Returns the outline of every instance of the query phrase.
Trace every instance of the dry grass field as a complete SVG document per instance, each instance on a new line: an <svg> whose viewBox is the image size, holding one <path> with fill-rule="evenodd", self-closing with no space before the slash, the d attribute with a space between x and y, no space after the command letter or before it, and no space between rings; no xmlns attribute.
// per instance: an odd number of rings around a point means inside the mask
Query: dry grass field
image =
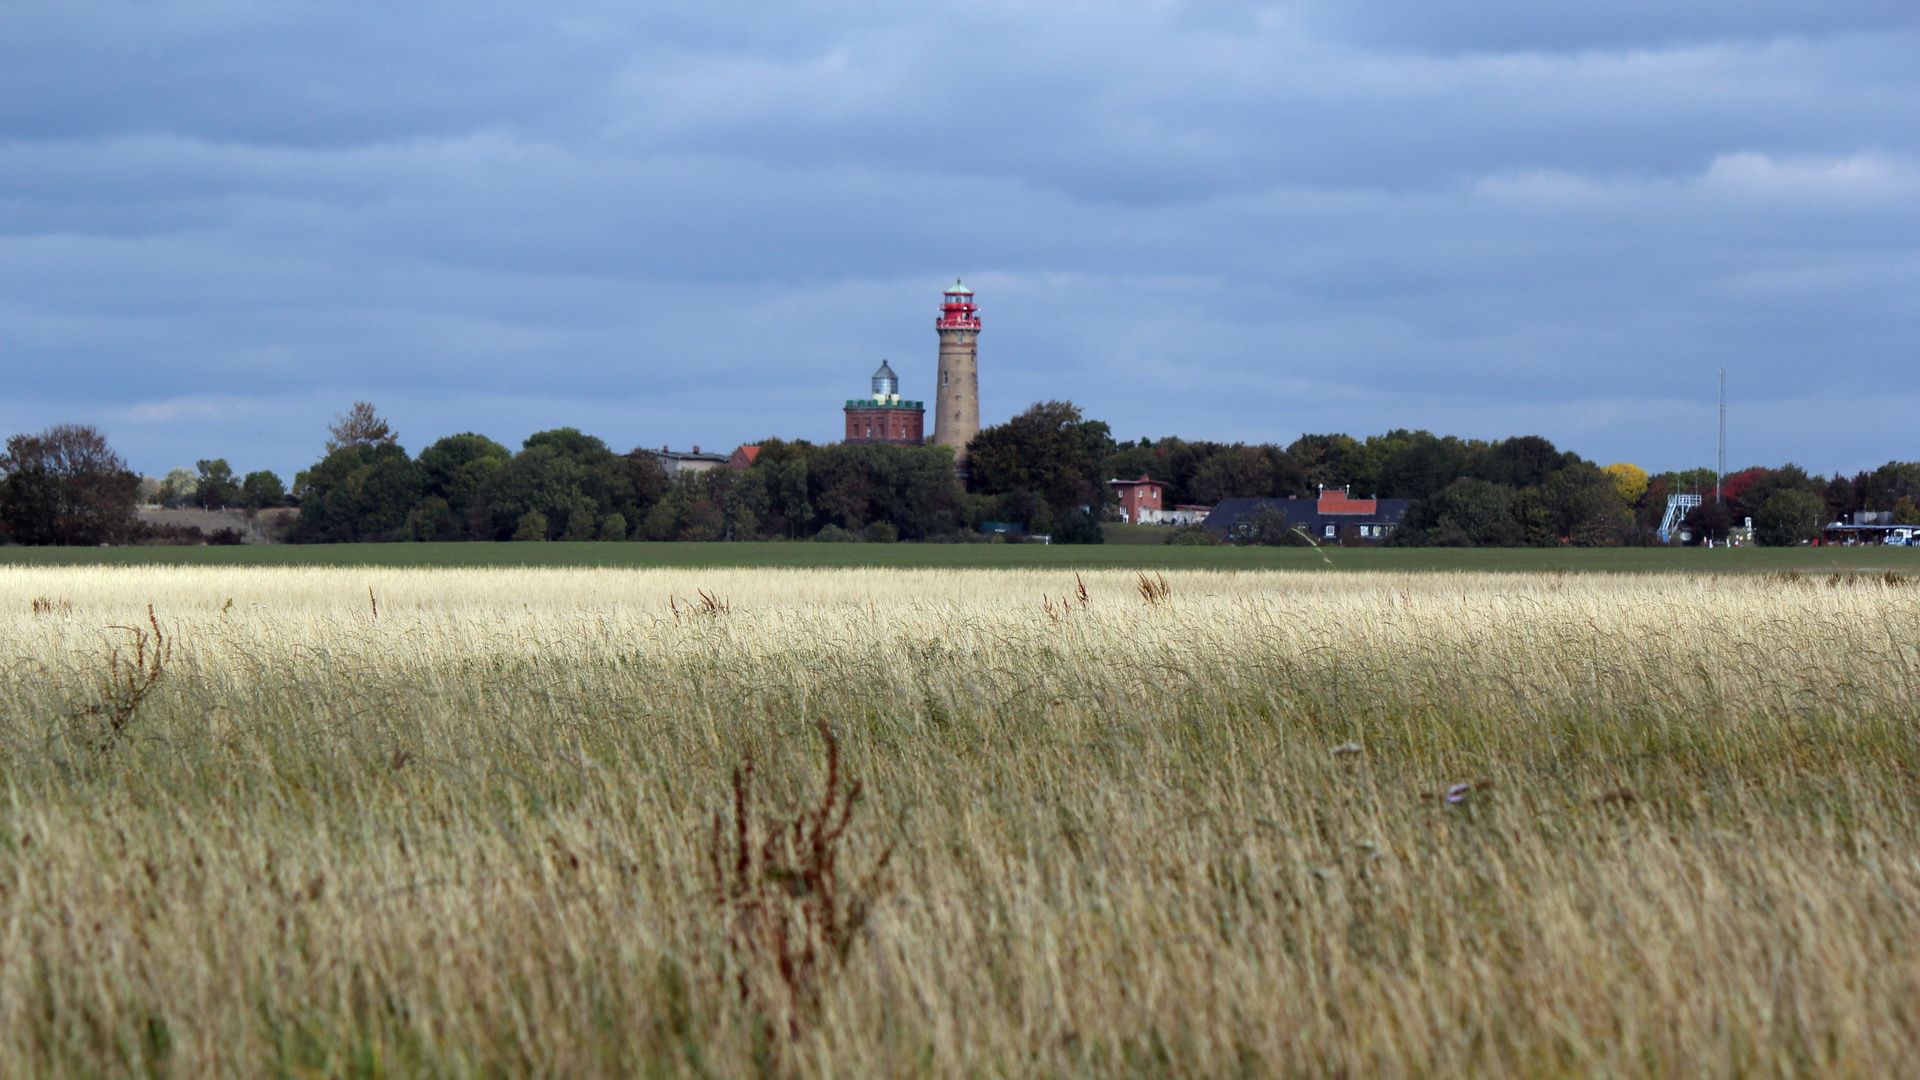
<svg viewBox="0 0 1920 1080"><path fill-rule="evenodd" d="M1867 575L1745 577L1119 572L903 570L485 570L0 567L6 679L0 700L0 1076L1890 1076L1920 1071L1920 581Z"/></svg>

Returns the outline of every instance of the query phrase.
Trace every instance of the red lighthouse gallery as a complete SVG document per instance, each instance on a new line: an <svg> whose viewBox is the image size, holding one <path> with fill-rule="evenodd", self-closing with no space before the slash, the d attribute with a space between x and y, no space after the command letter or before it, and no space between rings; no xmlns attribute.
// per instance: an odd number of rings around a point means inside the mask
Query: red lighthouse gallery
<svg viewBox="0 0 1920 1080"><path fill-rule="evenodd" d="M921 445L924 440L924 403L902 399L898 392L898 377L885 360L872 377L872 395L869 399L847 400L845 408L846 428L844 441L848 443L887 443L899 445Z"/></svg>

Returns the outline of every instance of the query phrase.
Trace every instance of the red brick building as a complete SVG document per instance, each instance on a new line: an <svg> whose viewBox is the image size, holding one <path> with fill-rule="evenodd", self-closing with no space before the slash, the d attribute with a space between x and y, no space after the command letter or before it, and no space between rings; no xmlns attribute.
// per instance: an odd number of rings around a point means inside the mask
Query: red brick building
<svg viewBox="0 0 1920 1080"><path fill-rule="evenodd" d="M1157 523L1162 519L1164 484L1143 474L1138 480L1112 480L1108 482L1117 494L1121 521L1134 524Z"/></svg>
<svg viewBox="0 0 1920 1080"><path fill-rule="evenodd" d="M903 400L898 393L898 378L885 360L872 377L872 398L847 401L845 406L846 428L844 441L848 443L884 443L919 446L924 442L924 402Z"/></svg>

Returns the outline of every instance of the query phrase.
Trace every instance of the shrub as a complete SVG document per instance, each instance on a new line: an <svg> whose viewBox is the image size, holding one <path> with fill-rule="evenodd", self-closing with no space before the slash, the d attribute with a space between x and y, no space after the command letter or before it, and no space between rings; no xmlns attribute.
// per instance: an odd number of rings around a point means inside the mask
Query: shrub
<svg viewBox="0 0 1920 1080"><path fill-rule="evenodd" d="M859 538L854 534L836 525L826 524L813 537L814 542L857 542Z"/></svg>
<svg viewBox="0 0 1920 1080"><path fill-rule="evenodd" d="M1106 541L1097 516L1087 510L1075 509L1061 516L1056 523L1052 533L1052 542L1064 544L1102 544Z"/></svg>
<svg viewBox="0 0 1920 1080"><path fill-rule="evenodd" d="M866 541L877 543L895 543L898 539L898 530L894 525L888 522L873 522L868 525L863 532Z"/></svg>
<svg viewBox="0 0 1920 1080"><path fill-rule="evenodd" d="M1171 530L1165 543L1177 546L1216 546L1222 543L1220 533L1204 525L1195 523L1176 527Z"/></svg>
<svg viewBox="0 0 1920 1080"><path fill-rule="evenodd" d="M513 539L517 541L544 541L547 537L548 520L542 512L531 511L524 514L519 518Z"/></svg>
<svg viewBox="0 0 1920 1080"><path fill-rule="evenodd" d="M628 536L628 526L624 515L617 513L610 513L601 523L599 537L600 541L625 541Z"/></svg>

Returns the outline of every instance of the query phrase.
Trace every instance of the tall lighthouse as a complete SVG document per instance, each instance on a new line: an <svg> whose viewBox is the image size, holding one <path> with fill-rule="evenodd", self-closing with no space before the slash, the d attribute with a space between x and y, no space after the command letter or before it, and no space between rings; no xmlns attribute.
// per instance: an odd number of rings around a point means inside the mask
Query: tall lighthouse
<svg viewBox="0 0 1920 1080"><path fill-rule="evenodd" d="M933 444L954 448L960 472L966 473L966 447L979 429L979 398L976 342L981 326L972 292L957 280L955 286L947 290L936 326L940 341L936 387Z"/></svg>

